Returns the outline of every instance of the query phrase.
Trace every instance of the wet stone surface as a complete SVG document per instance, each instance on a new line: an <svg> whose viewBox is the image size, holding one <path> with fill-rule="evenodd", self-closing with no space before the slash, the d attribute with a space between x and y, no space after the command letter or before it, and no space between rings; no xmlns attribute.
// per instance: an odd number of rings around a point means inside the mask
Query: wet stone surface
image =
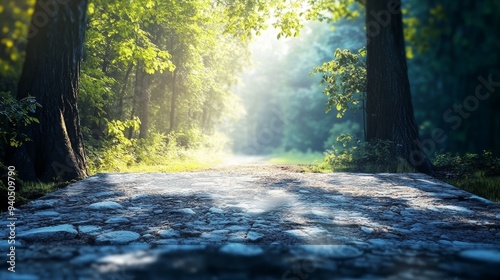
<svg viewBox="0 0 500 280"><path fill-rule="evenodd" d="M21 207L16 213L16 274L9 273L3 256L0 279L333 279L494 279L500 276L500 206L422 174L310 174L286 172L275 173L193 172L170 174L100 174L76 183ZM7 217L4 213L0 222L0 235L7 237L9 233ZM0 246L4 256L10 246L4 238Z"/></svg>

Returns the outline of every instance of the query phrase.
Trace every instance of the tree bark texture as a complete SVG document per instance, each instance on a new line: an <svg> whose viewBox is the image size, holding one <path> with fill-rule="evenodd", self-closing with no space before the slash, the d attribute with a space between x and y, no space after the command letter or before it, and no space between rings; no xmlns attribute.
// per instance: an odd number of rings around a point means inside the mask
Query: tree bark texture
<svg viewBox="0 0 500 280"><path fill-rule="evenodd" d="M393 141L394 145L392 152L395 159L403 159L419 171L428 174L432 173L432 167L424 152L420 141L412 104L409 79L408 78L402 18L400 1L394 0L368 0L366 6L367 50L367 98L366 102L367 126L366 138L368 141L376 139Z"/></svg>
<svg viewBox="0 0 500 280"><path fill-rule="evenodd" d="M21 179L32 181L38 180L47 181L65 181L73 179L87 177L86 162L77 103L80 66L83 54L84 36L86 25L87 0L37 0L30 28L30 37L27 45L26 56L16 98L21 99L27 96L34 96L42 106L34 115L40 123L18 129L18 133L26 134L32 140L17 148L11 147L6 156L6 162L15 166Z"/></svg>

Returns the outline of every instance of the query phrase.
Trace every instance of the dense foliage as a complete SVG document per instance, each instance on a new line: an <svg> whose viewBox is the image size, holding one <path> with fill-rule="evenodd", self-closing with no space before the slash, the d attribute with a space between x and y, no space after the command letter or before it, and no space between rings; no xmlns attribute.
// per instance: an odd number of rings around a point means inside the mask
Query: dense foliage
<svg viewBox="0 0 500 280"><path fill-rule="evenodd" d="M309 150L322 152L327 147L331 147L332 141L341 134L349 131L361 137L362 112L344 111L346 116L340 120L334 112L325 112L326 102L333 104L333 99L339 96L333 93L327 97L321 93L321 77L312 73L316 66L325 64L322 69L326 69L335 48L348 49L340 53L355 53L362 47L364 35L362 29L358 29L351 22L342 21L337 23L332 33L332 25L309 21L304 28L300 37L273 42L273 38L276 32L268 32L258 39L252 50L253 54L254 66L245 72L242 81L236 89L243 102L246 115L237 123L233 130L234 147L236 151L253 154L269 153L277 149L281 151L297 150L304 152ZM361 25L359 18L356 24ZM345 62L345 67L351 67Z"/></svg>
<svg viewBox="0 0 500 280"><path fill-rule="evenodd" d="M91 0L89 6L78 105L90 172L131 170L144 171L152 166L161 171L194 169L214 160L213 154L232 141L233 151L254 154L281 152L296 158L302 152L312 155L326 150L324 162L328 169L358 171L412 171L406 164L388 160L390 141L363 142L365 121L364 106L366 81L364 1L350 0L329 1L243 0L220 1L202 0L174 1L132 0ZM415 115L420 128L423 150L432 158L440 176L449 177L457 185L480 186L497 193L496 183L499 175L500 99L497 93L500 82L500 42L496 37L500 22L496 13L500 8L499 1L403 1L406 51ZM44 106L32 98L15 99L28 41L36 32L28 30L36 0L4 0L0 4L0 129L1 142L0 156L4 157L5 147L22 145L29 138L16 132L16 128L38 123L32 113ZM27 188L28 196L37 197L42 191ZM276 30L264 31L268 26Z"/></svg>
<svg viewBox="0 0 500 280"><path fill-rule="evenodd" d="M493 0L479 2L470 0L464 1L445 0L437 2L425 1L407 3L406 31L407 43L411 56L409 63L409 72L417 121L421 125L420 129L423 139L432 139L433 130L443 129L447 140L441 143L437 141L428 141L428 153L433 154L439 152L480 153L484 150L491 150L496 156L500 154L499 138L500 134L500 99L497 93L500 79L500 57L497 51L500 46L496 34L500 25L500 19L496 16L500 3Z"/></svg>
<svg viewBox="0 0 500 280"><path fill-rule="evenodd" d="M135 155L131 150L143 149L162 154L161 148L174 147L173 142L187 148L199 146L208 135L213 133L215 125L236 98L229 90L234 83L246 56L245 44L240 38L226 31L225 24L221 19L226 10L209 5L209 1L167 2L137 1L132 5L118 1L94 1L90 6L89 32L87 36L87 55L84 63L81 92L82 123L88 144L91 149L90 155L101 155L95 164L100 169L115 169L124 164L129 165L149 157Z"/></svg>
<svg viewBox="0 0 500 280"><path fill-rule="evenodd" d="M40 106L35 99L30 97L19 100L13 98L10 93L0 92L0 111L1 121L0 126L4 128L0 130L0 136L4 144L15 146L22 145L23 142L31 140L25 135L19 135L16 133L15 126L25 126L34 123L38 123L39 120L29 115L34 112ZM12 126L8 125L12 124Z"/></svg>
<svg viewBox="0 0 500 280"><path fill-rule="evenodd" d="M363 100L365 82L363 0L324 1L314 0L291 4L287 1L164 1L138 0L127 2L112 0L94 0L89 3L85 53L80 84L79 106L83 133L92 170L120 168L153 158L144 155L149 148L160 156L167 154L166 150L220 147L226 138L215 132L222 131L231 136L234 149L239 152L262 153L276 151L318 151L331 150L339 136L347 133L362 140L364 131ZM419 125L425 150L431 157L439 152L478 153L488 148L495 155L499 154L500 113L497 109L500 101L497 94L499 55L494 51L500 47L494 35L500 22L494 13L499 7L497 1L490 0L481 2L444 0L439 3L403 1L408 64L416 118ZM28 27L33 11L34 0L15 1L7 0L0 3L0 91L15 94L24 56L26 41L30 36ZM31 105L13 104L14 100L3 93L1 108L19 108L5 110L0 132L8 144L14 143L7 119L16 124L34 120L28 117L36 101L29 99ZM267 36L263 42L270 42L281 36L282 46L273 51L248 48L255 35ZM434 141L437 132L444 134L443 141ZM270 33L262 31L267 27L274 27L278 30ZM482 85L480 98L475 95L477 87ZM282 40L296 34L298 38ZM354 115L350 109L359 109Z"/></svg>

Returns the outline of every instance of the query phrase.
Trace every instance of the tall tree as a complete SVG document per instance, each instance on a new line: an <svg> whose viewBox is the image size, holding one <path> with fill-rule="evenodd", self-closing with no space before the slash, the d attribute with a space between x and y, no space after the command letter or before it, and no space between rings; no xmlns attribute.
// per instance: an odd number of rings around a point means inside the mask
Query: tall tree
<svg viewBox="0 0 500 280"><path fill-rule="evenodd" d="M409 75L412 82L412 90L417 122L422 124L421 138L431 138L434 130L444 130L447 137L435 146L429 146L427 154L442 150L463 153L467 152L478 153L488 150L500 155L500 144L497 140L500 136L500 95L490 93L491 87L486 87L482 81L496 81L500 75L500 58L497 51L500 47L500 42L494 34L500 27L500 19L495 12L500 9L500 2L495 0L476 1L470 0L455 1L447 0L443 1L433 1L405 4L405 10L409 11L408 16L404 18L407 49L411 49L414 56L409 62ZM477 93L480 99L475 94L478 85L480 89ZM432 104L428 103L431 98Z"/></svg>
<svg viewBox="0 0 500 280"><path fill-rule="evenodd" d="M404 40L401 4L400 0L367 0L366 5L366 24L368 44L367 49L367 96L366 105L367 127L367 140L377 139L393 141L394 145L392 152L394 157L403 159L416 168L419 172L432 173L432 167L423 150L414 116L406 60L405 44Z"/></svg>
<svg viewBox="0 0 500 280"><path fill-rule="evenodd" d="M40 123L21 128L19 132L27 135L32 140L17 148L11 147L6 156L6 162L16 166L21 178L27 180L68 180L87 176L82 136L80 129L77 104L80 63L82 59L88 0L71 1L65 0L50 1L38 0L35 7L34 16L31 23L30 30L31 37L27 44L26 55L17 95L18 100L33 95L42 106L35 114Z"/></svg>

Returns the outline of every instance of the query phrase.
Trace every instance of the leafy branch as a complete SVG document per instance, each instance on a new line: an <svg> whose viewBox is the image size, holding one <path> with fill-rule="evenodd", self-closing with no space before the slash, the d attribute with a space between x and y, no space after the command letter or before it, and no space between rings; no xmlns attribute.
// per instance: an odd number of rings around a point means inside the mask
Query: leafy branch
<svg viewBox="0 0 500 280"><path fill-rule="evenodd" d="M29 96L20 100L17 100L11 96L10 92L0 92L0 116L2 116L2 124L0 127L0 135L3 139L5 143L7 143L11 146L20 147L22 143L30 140L25 134L18 135L15 131L15 126L27 126L33 123L39 123L38 119L32 116L32 115L41 104L37 103L34 97Z"/></svg>
<svg viewBox="0 0 500 280"><path fill-rule="evenodd" d="M362 48L356 53L352 53L349 49L343 50L337 49L334 54L334 59L325 63L321 66L315 68L311 75L322 74L322 80L320 84L324 86L323 93L328 96L326 111L327 113L334 107L338 112L337 117L341 119L349 109L355 111L363 109L366 90L366 49Z"/></svg>

